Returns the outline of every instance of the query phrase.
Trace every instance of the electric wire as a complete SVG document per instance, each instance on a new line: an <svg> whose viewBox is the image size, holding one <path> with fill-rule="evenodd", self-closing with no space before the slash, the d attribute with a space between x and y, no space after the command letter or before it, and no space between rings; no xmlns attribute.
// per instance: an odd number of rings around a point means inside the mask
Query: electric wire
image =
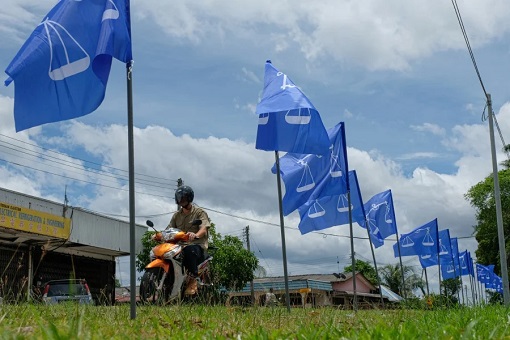
<svg viewBox="0 0 510 340"><path fill-rule="evenodd" d="M459 24L470 56L473 65L479 81L486 99L486 101L489 100L489 96L486 90L480 73L471 47L467 33L465 29L459 7L456 0L452 0L452 4L454 8L457 18ZM507 145L505 142L500 128L495 115L491 111L487 114L492 114L498 131L499 135L504 147ZM510 160L510 154L509 150L504 149L508 160ZM486 117L482 113L482 120L485 121Z"/></svg>
<svg viewBox="0 0 510 340"><path fill-rule="evenodd" d="M118 168L110 166L84 159L76 157L70 156L67 154L50 149L44 147L38 146L40 145L30 143L11 137L0 133L0 136L6 138L25 144L44 150L44 151L56 154L77 160L87 163L92 164L101 168L105 168L110 169L128 174L128 170ZM135 175L143 176L145 177L162 180L172 182L178 182L175 180L154 176L135 172ZM4 143L13 145L15 144L8 143L0 140L0 142L4 142ZM30 150L30 149L23 148L23 149ZM21 148L23 147L17 146Z"/></svg>

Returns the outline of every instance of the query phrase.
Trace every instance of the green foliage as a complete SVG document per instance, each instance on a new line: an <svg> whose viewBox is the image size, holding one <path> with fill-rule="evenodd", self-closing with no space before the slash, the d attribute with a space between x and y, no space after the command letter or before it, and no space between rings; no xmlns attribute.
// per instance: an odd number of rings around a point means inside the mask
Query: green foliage
<svg viewBox="0 0 510 340"><path fill-rule="evenodd" d="M494 185L493 176L491 174L482 181L471 187L465 197L476 210L476 214L477 224L474 228L474 232L478 245L476 252L477 261L482 264L495 264L495 274L501 275L499 256L499 249L497 228L496 211L494 195ZM503 222L503 227L505 235L510 235L510 169L500 170L498 174L500 187ZM508 257L510 245L508 237L506 243L506 251Z"/></svg>
<svg viewBox="0 0 510 340"><path fill-rule="evenodd" d="M442 281L442 288L444 293L444 297L451 303L454 304L458 303L458 300L456 296L458 291L459 292L461 288L462 290L462 284L461 280L458 276L457 278L447 279Z"/></svg>
<svg viewBox="0 0 510 340"><path fill-rule="evenodd" d="M386 285L394 292L400 295L400 296L409 298L413 296L413 290L417 289L421 290L423 295L425 295L424 286L425 288L425 283L414 271L412 267L404 265L402 269L401 270L400 264L393 265L389 264L381 268L380 273L381 280L382 284ZM403 268L404 275L404 279L405 287L406 288L402 287L402 270Z"/></svg>
<svg viewBox="0 0 510 340"><path fill-rule="evenodd" d="M227 235L223 239L220 234L214 233L212 245L217 248L214 252L214 258L212 262L212 266L213 280L219 285L229 290L240 290L249 282L254 279L254 273L258 267L258 260L253 253L244 248L242 241L239 238Z"/></svg>
<svg viewBox="0 0 510 340"><path fill-rule="evenodd" d="M361 261L363 260L356 259L355 262L355 268L356 272L360 272L361 273L374 285L378 286L379 282L379 280L377 277L375 269L369 262ZM352 265L351 265L344 267L344 272L348 272L352 273Z"/></svg>
<svg viewBox="0 0 510 340"><path fill-rule="evenodd" d="M150 238L156 233L153 231L146 231L142 237L141 241L142 243L142 251L136 255L136 268L138 272L143 272L145 267L150 261L150 257L149 257L151 249L159 243Z"/></svg>

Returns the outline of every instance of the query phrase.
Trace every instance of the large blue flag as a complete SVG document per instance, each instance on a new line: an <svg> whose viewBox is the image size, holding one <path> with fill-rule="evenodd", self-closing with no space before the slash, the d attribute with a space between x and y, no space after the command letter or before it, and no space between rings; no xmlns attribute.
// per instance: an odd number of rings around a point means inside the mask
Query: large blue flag
<svg viewBox="0 0 510 340"><path fill-rule="evenodd" d="M299 88L283 73L278 71L268 60L265 65L264 88L262 97L255 111L259 116L256 143L256 149L271 151L284 151L302 154L316 154L323 155L327 153L330 144L327 133L318 111Z"/></svg>
<svg viewBox="0 0 510 340"><path fill-rule="evenodd" d="M346 148L344 123L341 122L334 127L328 130L328 134L330 143L329 153L325 155L287 153L280 160L280 170L285 187L285 194L282 201L283 211L284 215L288 215L308 201L312 196L316 197L327 196L334 194L345 194L348 189L348 168ZM273 166L272 172L276 174L276 166Z"/></svg>
<svg viewBox="0 0 510 340"><path fill-rule="evenodd" d="M301 219L299 226L298 226L302 234L317 230L322 230L334 226L346 224L350 224L349 215L349 206L347 193L343 194L333 194L329 192L334 191L334 188L328 188L328 195L313 197L298 209ZM361 225L364 223L365 215L363 203L358 183L357 176L355 171L349 171L349 180L351 207L352 221Z"/></svg>
<svg viewBox="0 0 510 340"><path fill-rule="evenodd" d="M437 219L435 219L421 226L406 234L402 234L399 240L401 256L423 255L434 254L438 253L438 228ZM394 252L394 256L398 258L398 243L393 244Z"/></svg>
<svg viewBox="0 0 510 340"><path fill-rule="evenodd" d="M7 87L13 80L15 84L15 94L14 113L16 132L47 123L76 118L93 112L101 103L104 97L111 65L112 57L124 62L130 61L132 57L129 10L129 0L98 0L90 1L62 0L50 11L36 28L9 65L5 71L9 76L5 83Z"/></svg>
<svg viewBox="0 0 510 340"><path fill-rule="evenodd" d="M394 210L391 190L388 190L375 195L368 201L364 205L366 216L366 221L363 225L364 229L368 225L370 238L375 247L377 248L383 245L386 238L397 233L397 228Z"/></svg>

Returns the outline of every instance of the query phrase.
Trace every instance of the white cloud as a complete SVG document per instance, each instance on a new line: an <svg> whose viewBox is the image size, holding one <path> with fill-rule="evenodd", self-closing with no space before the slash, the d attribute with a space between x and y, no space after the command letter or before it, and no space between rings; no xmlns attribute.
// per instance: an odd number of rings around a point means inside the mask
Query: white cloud
<svg viewBox="0 0 510 340"><path fill-rule="evenodd" d="M404 154L402 155L397 157L398 160L408 160L417 159L436 158L440 156L439 154L432 152L415 152L417 153Z"/></svg>
<svg viewBox="0 0 510 340"><path fill-rule="evenodd" d="M361 2L339 1L328 0L313 4L305 1L244 1L242 6L227 1L213 0L199 3L192 1L147 3L136 2L132 5L143 18L152 18L169 36L197 43L212 39L224 42L227 35L262 44L272 42L274 51L281 52L294 43L309 61L319 61L328 55L338 62L348 61L373 70L383 69L406 70L411 62L429 56L434 52L452 49L465 49L465 44L451 3L435 2L404 3L395 0L382 2L374 0ZM488 4L464 2L459 5L471 43L475 48L501 36L510 29L507 18L510 13L510 4L502 0L495 0ZM266 31L282 33L274 33L267 39Z"/></svg>
<svg viewBox="0 0 510 340"><path fill-rule="evenodd" d="M430 132L434 135L440 136L444 136L445 134L445 129L436 124L428 123L424 123L421 125L411 125L411 128L416 131L426 132Z"/></svg>

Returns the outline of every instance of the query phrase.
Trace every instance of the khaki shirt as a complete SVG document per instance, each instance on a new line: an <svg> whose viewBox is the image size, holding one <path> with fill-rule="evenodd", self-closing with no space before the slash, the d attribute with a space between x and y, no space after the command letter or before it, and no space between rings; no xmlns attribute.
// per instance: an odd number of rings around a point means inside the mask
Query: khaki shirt
<svg viewBox="0 0 510 340"><path fill-rule="evenodd" d="M202 228L207 228L205 235L199 238L192 241L191 244L199 244L206 251L208 247L208 229L210 226L210 222L207 213L201 208L193 205L189 213L185 214L182 207L172 217L167 228L177 228L185 232L191 232L196 233ZM200 219L203 223L199 226L193 226L192 222L197 219Z"/></svg>

